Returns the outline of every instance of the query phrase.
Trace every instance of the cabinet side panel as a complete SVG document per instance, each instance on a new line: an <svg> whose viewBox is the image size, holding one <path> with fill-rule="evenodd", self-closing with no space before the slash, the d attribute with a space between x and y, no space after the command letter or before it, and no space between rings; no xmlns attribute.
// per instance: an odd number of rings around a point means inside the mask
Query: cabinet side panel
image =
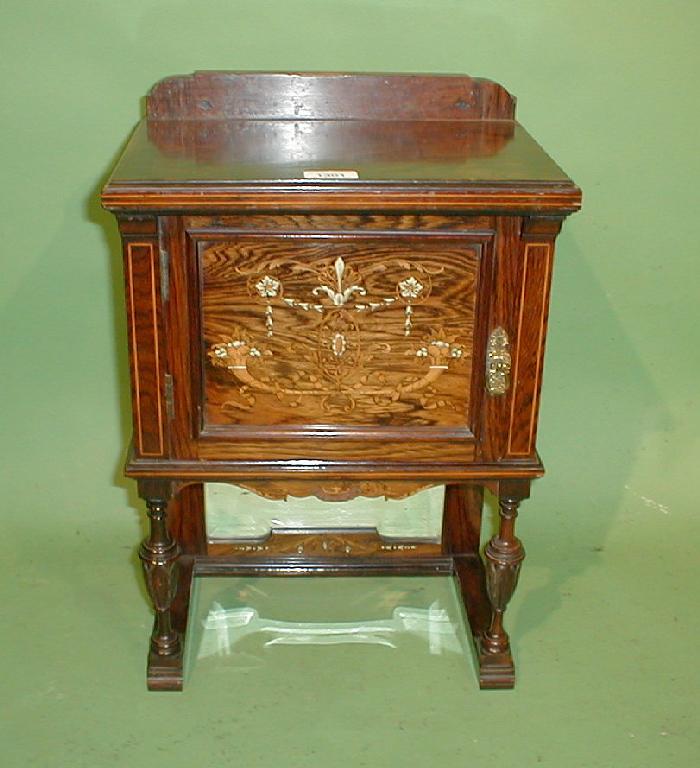
<svg viewBox="0 0 700 768"><path fill-rule="evenodd" d="M508 457L528 457L534 452L547 320L553 245L547 242L526 242L524 246L522 285L513 370L513 387L508 445Z"/></svg>
<svg viewBox="0 0 700 768"><path fill-rule="evenodd" d="M163 337L162 328L158 252L155 242L145 239L126 239L124 245L127 314L128 320L134 427L134 443L137 453L142 456L159 457L166 455L166 443L164 431L164 417L165 411L162 356Z"/></svg>

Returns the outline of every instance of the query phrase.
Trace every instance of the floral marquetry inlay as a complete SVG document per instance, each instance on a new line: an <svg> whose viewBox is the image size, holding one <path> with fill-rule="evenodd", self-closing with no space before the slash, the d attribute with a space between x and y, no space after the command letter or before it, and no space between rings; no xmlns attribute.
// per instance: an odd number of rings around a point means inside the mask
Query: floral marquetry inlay
<svg viewBox="0 0 700 768"><path fill-rule="evenodd" d="M330 298L334 306L345 306L355 293L364 297L367 292L361 285L344 285L346 268L345 261L340 255L334 262L334 269L336 281L334 287L323 285L316 287L311 291L314 296L325 295Z"/></svg>
<svg viewBox="0 0 700 768"><path fill-rule="evenodd" d="M423 292L423 284L414 277L412 276L398 283L400 294L403 298L416 298Z"/></svg>
<svg viewBox="0 0 700 768"><path fill-rule="evenodd" d="M464 425L468 413L474 319L479 259L475 246L452 243L418 247L409 255L379 239L328 243L312 238L287 242L270 237L241 242L212 243L202 252L202 319L211 373L205 373L206 421L213 424L291 424L296 423Z"/></svg>
<svg viewBox="0 0 700 768"><path fill-rule="evenodd" d="M265 274L255 285L256 288L260 296L264 298L272 298L277 296L280 288L280 282L276 279Z"/></svg>

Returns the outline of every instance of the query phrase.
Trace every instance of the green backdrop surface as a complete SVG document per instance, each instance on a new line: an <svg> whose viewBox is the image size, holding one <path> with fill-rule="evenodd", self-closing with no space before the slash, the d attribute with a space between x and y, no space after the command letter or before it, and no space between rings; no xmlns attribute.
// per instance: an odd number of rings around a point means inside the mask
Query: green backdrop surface
<svg viewBox="0 0 700 768"><path fill-rule="evenodd" d="M461 72L497 79L519 98L518 117L584 190L584 211L568 220L558 243L539 443L549 473L523 510L520 530L530 557L510 615L520 654L541 652L543 677L500 699L508 716L534 718L502 756L502 765L567 764L578 765L686 765L699 746L692 704L698 682L693 645L700 623L693 587L699 539L694 478L698 468L698 379L700 364L698 236L700 4L692 0L589 0L315 0L174 1L150 0L35 2L4 0L0 30L0 248L0 473L2 492L2 616L9 649L0 662L7 676L4 723L11 724L10 765L45 765L49 755L61 754L61 721L74 719L101 685L121 687L112 704L125 722L148 709L140 678L148 611L129 560L140 530L135 494L119 473L128 434L128 389L119 254L114 222L98 205L98 191L137 118L150 85L166 75L204 69L412 71ZM88 764L87 744L108 764L107 746L128 750L135 763L150 751L148 737L127 749L110 728L110 717L99 708L92 713L92 736L76 737L71 766ZM609 718L596 704L596 691L605 691L618 708ZM563 656L561 678L548 676L545 654ZM552 723L569 735L539 750ZM361 764L352 748L328 765ZM455 760L470 756L466 738L454 744ZM184 717L184 705L168 701L168 718ZM115 670L90 642L117 657ZM482 716L498 713L492 697ZM523 748L529 757L518 763L515 750Z"/></svg>

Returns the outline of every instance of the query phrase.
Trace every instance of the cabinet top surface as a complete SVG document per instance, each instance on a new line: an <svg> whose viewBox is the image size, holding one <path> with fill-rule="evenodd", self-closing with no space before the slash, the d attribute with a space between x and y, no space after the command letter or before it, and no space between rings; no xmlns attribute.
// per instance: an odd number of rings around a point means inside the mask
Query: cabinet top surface
<svg viewBox="0 0 700 768"><path fill-rule="evenodd" d="M514 99L497 83L460 76L360 75L316 75L237 73L196 73L190 76L170 78L156 85L147 99L147 117L138 125L103 192L103 203L110 208L187 204L187 196L201 198L210 189L233 202L240 189L253 196L284 185L286 190L352 197L370 190L409 188L409 195L428 194L430 188L461 190L464 195L492 188L494 195L526 189L542 198L553 196L552 206L569 212L580 207L580 190L514 119ZM337 171L345 172L338 178L316 175Z"/></svg>

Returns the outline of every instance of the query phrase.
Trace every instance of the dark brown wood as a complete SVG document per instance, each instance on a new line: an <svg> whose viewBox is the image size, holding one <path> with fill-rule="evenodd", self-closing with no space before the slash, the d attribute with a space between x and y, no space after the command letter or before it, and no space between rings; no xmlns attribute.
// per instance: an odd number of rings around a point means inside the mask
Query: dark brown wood
<svg viewBox="0 0 700 768"><path fill-rule="evenodd" d="M281 558L257 557L206 557L196 558L195 574L199 576L311 576L408 576L427 575L450 576L454 570L454 558L441 556L422 556L386 557L373 555L368 557L345 558L335 557L305 557L301 556Z"/></svg>
<svg viewBox="0 0 700 768"><path fill-rule="evenodd" d="M199 483L184 485L170 503L168 509L169 528L174 538L179 544L183 554L192 555L200 555L206 553L206 527L203 484Z"/></svg>
<svg viewBox="0 0 700 768"><path fill-rule="evenodd" d="M407 478L419 481L432 481L436 483L455 483L469 481L485 482L506 477L536 478L545 474L540 459L529 461L511 460L486 464L473 462L465 464L459 461L441 461L412 463L409 456L402 461L383 461L361 462L334 455L332 446L336 444L331 435L317 434L314 441L330 443L328 458L316 459L238 460L223 461L211 459L192 461L182 460L158 461L130 458L126 466L126 475L135 478L155 477L193 482L227 482L295 479L316 482L323 480L356 480L360 481L395 480L403 481ZM412 443L406 443L406 453L410 453ZM274 442L269 450L274 453Z"/></svg>
<svg viewBox="0 0 700 768"><path fill-rule="evenodd" d="M382 210L398 209L529 212L570 212L580 208L581 192L514 119L514 99L499 85L489 81L459 76L352 75L241 73L205 73L168 79L156 86L148 99L149 118L138 127L103 193L104 206L116 210L249 210L362 210L376 213L379 196ZM327 182L305 179L304 172L325 169L356 170L356 180Z"/></svg>
<svg viewBox="0 0 700 768"><path fill-rule="evenodd" d="M489 557L488 549L485 556L486 568L480 554L481 526L483 502L483 486L466 484L446 486L443 526L443 550L453 556L454 572L462 594L473 643L481 688L511 688L515 681L513 660L508 646L496 653L492 648L485 649L485 641L490 638L489 633L493 611L490 597L489 576Z"/></svg>
<svg viewBox="0 0 700 768"><path fill-rule="evenodd" d="M153 480L142 480L139 484L139 494L146 502L150 524L150 534L143 542L139 550L147 588L155 610L155 620L149 649L149 688L152 678L162 679L163 675L159 670L161 665L171 666L172 662L162 660L182 656L182 645L180 637L173 624L171 612L172 605L177 591L179 546L170 533L166 517L168 504L172 496L172 483ZM159 687L159 682L153 682L154 686Z"/></svg>
<svg viewBox="0 0 700 768"><path fill-rule="evenodd" d="M251 233L263 232L275 234L329 233L350 231L361 233L387 232L394 234L408 234L436 232L464 232L470 234L489 234L495 231L495 217L483 215L401 213L387 214L355 214L348 212L341 215L328 214L255 214L190 215L181 217L186 231L192 237L206 233Z"/></svg>
<svg viewBox="0 0 700 768"><path fill-rule="evenodd" d="M219 540L208 542L207 554L212 556L266 557L273 561L282 557L294 556L353 559L375 556L386 558L402 558L407 555L416 556L438 556L441 552L441 547L439 542L381 537L375 529L364 531L360 529L346 530L333 529L321 530L273 530L270 535L259 539L250 539L227 542Z"/></svg>
<svg viewBox="0 0 700 768"><path fill-rule="evenodd" d="M287 500L288 496L303 497L313 496L325 501L346 501L360 496L369 498L382 496L386 499L403 499L434 484L428 481L376 481L369 480L359 481L323 479L311 482L302 480L285 479L281 480L241 481L236 484L270 500Z"/></svg>
<svg viewBox="0 0 700 768"><path fill-rule="evenodd" d="M555 238L566 215L580 208L581 192L515 120L513 99L498 83L459 76L232 73L217 72L170 78L156 85L147 99L147 118L138 126L103 193L103 205L117 214L124 250L135 437L126 468L147 503L152 531L139 551L156 614L148 664L148 687L159 690L181 690L190 592L194 574L315 575L453 573L458 580L475 648L481 688L511 687L516 677L503 615L517 582L524 551L513 530L517 506L544 470L536 450L537 423ZM442 542L382 538L375 530L276 530L262 540L207 541L203 488L205 482L234 482L270 499L313 495L333 502L361 495L399 498L429 486L446 484ZM499 495L500 529L480 556L483 487Z"/></svg>
<svg viewBox="0 0 700 768"><path fill-rule="evenodd" d="M400 211L421 206L425 211L438 212L448 209L468 213L487 211L511 215L533 213L566 215L580 209L581 196L579 191L564 184L519 184L514 182L510 192L500 185L433 184L426 182L419 191L415 185L372 183L336 183L337 190L326 184L302 182L291 184L271 183L263 187L257 184L204 184L179 185L121 183L115 180L103 193L104 206L110 210L141 210L191 212L211 210L260 212L281 210L298 211L314 210L335 212L347 210L372 212L380 199L382 211Z"/></svg>
<svg viewBox="0 0 700 768"><path fill-rule="evenodd" d="M333 162L342 155L343 160L366 170L373 164L409 160L421 167L426 174L438 164L463 162L465 158L484 158L494 155L518 137L518 130L512 121L473 122L437 121L361 121L333 120L176 121L148 121L147 135L134 137L155 146L163 155L218 165L226 157L236 160L237 167L233 173L239 176L264 173L268 163L290 162L283 149L294 142L294 158L310 163ZM237 141L236 132L242 129L246 131L245 143ZM411 146L411 155L407 157L407 145Z"/></svg>
<svg viewBox="0 0 700 768"><path fill-rule="evenodd" d="M561 219L543 219L535 217L523 220L520 245L521 253L519 261L522 265L520 297L517 304L518 310L517 330L514 335L514 383L510 403L511 413L507 449L507 456L521 458L530 456L534 453L545 344L554 251L554 240L561 227Z"/></svg>
<svg viewBox="0 0 700 768"><path fill-rule="evenodd" d="M516 100L501 86L489 80L458 75L444 76L393 74L287 73L200 71L191 75L166 78L154 86L147 98L147 114L150 121L167 120L353 120L425 121L430 120L513 120Z"/></svg>
<svg viewBox="0 0 700 768"><path fill-rule="evenodd" d="M181 640L181 647L179 652L165 656L157 653L153 649L149 649L147 664L147 686L149 690L158 691L181 691L184 683L184 643L187 633L190 600L193 582L195 559L191 555L179 556L178 563L178 572L177 589L170 610L171 621L173 630Z"/></svg>
<svg viewBox="0 0 700 768"><path fill-rule="evenodd" d="M458 556L465 555L478 555L479 551L483 500L483 486L475 484L447 484L445 488L445 494L443 514L442 543L444 553Z"/></svg>
<svg viewBox="0 0 700 768"><path fill-rule="evenodd" d="M138 454L145 457L162 457L168 454L165 426L166 410L163 373L164 369L162 356L163 342L163 317L160 284L160 264L155 219L145 220L125 220L120 223L123 239L127 318L129 338L134 429L134 445Z"/></svg>
<svg viewBox="0 0 700 768"><path fill-rule="evenodd" d="M503 626L504 613L517 585L521 566L525 553L521 541L515 536L514 528L520 502L529 496L529 481L506 480L499 484L499 531L489 542L484 553L486 588L491 608L488 626L483 629L478 646L480 670L480 684L482 688L512 688L515 682L515 673L508 635Z"/></svg>

